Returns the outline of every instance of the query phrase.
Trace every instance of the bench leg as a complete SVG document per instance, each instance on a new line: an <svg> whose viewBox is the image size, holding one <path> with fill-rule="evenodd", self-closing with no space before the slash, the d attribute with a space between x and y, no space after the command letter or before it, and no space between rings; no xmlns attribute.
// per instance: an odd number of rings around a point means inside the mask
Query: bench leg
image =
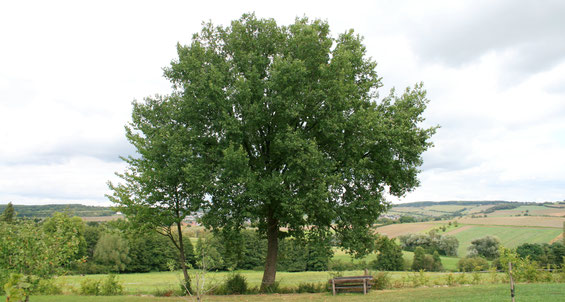
<svg viewBox="0 0 565 302"><path fill-rule="evenodd" d="M336 293L335 285L335 281L336 280L332 279L332 290L334 297Z"/></svg>
<svg viewBox="0 0 565 302"><path fill-rule="evenodd" d="M363 288L364 296L367 292L367 279L364 279L363 282Z"/></svg>

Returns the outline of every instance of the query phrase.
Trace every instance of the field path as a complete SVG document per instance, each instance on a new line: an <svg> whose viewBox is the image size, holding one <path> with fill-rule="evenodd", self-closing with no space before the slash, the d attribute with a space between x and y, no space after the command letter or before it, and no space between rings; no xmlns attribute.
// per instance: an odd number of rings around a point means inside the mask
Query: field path
<svg viewBox="0 0 565 302"><path fill-rule="evenodd" d="M449 235L454 235L461 232L469 229L474 227L476 226L470 225L467 225L460 227L456 229L450 231L445 234Z"/></svg>
<svg viewBox="0 0 565 302"><path fill-rule="evenodd" d="M559 235L549 242L551 244L555 242L559 241L563 239L563 233Z"/></svg>

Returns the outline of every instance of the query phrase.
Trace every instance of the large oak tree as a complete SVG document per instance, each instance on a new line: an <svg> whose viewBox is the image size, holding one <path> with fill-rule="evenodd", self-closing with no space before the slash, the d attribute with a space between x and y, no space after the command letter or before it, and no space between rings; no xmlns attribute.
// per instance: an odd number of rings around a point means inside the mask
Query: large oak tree
<svg viewBox="0 0 565 302"><path fill-rule="evenodd" d="M158 102L172 109L166 123L171 131L164 134L182 141L174 144L177 156L165 147L162 157L188 157L187 162L197 161L201 172L195 174L198 184L205 178L207 198L200 202L205 212L203 224L232 237L249 221L266 235L268 244L262 289L274 283L279 239L285 236L303 237L305 230L323 239L333 233L341 245L352 253L360 256L372 251L375 240L372 226L380 214L388 208L387 196L401 196L418 186L418 168L422 163L422 153L431 146L430 139L436 129L421 127L427 102L421 83L398 96L393 93L379 100L377 89L382 85L375 70L376 64L367 54L361 38L351 30L333 38L326 22L301 18L288 26L279 26L273 19L258 19L251 13L225 27L205 24L201 32L194 35L190 45L178 45L178 56L165 71L165 76L173 83L174 93ZM190 188L191 174L182 181ZM151 135L139 128L141 138ZM183 191L184 186L176 186L177 190ZM125 178L134 183L136 178ZM130 158L130 165L137 162ZM151 109L145 114L152 116Z"/></svg>

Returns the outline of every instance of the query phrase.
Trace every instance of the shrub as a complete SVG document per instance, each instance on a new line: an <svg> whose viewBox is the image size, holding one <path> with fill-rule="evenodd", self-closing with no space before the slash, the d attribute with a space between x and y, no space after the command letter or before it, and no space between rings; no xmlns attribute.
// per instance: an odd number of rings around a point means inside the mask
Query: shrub
<svg viewBox="0 0 565 302"><path fill-rule="evenodd" d="M297 288L296 291L298 293L319 293L328 291L328 289L325 283L300 283Z"/></svg>
<svg viewBox="0 0 565 302"><path fill-rule="evenodd" d="M7 297L7 301L27 301L30 293L31 284L27 282L25 276L21 274L14 273L10 275L8 281L3 287Z"/></svg>
<svg viewBox="0 0 565 302"><path fill-rule="evenodd" d="M376 260L371 261L370 266L373 269L387 271L401 271L404 266L404 261L402 251L400 247L392 240L385 236L381 236L377 242L377 249L379 253Z"/></svg>
<svg viewBox="0 0 565 302"><path fill-rule="evenodd" d="M38 283L36 291L40 294L47 295L58 295L62 294L62 290L60 286L56 284L54 279L40 279Z"/></svg>
<svg viewBox="0 0 565 302"><path fill-rule="evenodd" d="M100 294L105 296L120 295L123 293L123 287L122 285L114 274L109 274L102 282L100 286Z"/></svg>
<svg viewBox="0 0 565 302"><path fill-rule="evenodd" d="M230 274L226 280L224 284L224 293L227 294L245 294L247 291L248 286L247 281L245 277L238 273L234 273L236 274Z"/></svg>
<svg viewBox="0 0 565 302"><path fill-rule="evenodd" d="M426 275L423 270L421 270L417 273L413 273L410 278L413 285L413 287L417 287L426 285L429 281L429 277L427 276Z"/></svg>
<svg viewBox="0 0 565 302"><path fill-rule="evenodd" d="M265 293L281 293L280 282L281 281L276 281L272 284L264 287L262 291Z"/></svg>
<svg viewBox="0 0 565 302"><path fill-rule="evenodd" d="M468 252L467 257L473 257L480 256L485 258L491 260L498 257L499 253L500 241L497 237L489 236L484 236L486 237L476 239L472 241L470 246L468 248Z"/></svg>
<svg viewBox="0 0 565 302"><path fill-rule="evenodd" d="M96 280L88 278L86 278L80 282L80 286L79 293L81 295L93 295L95 296L100 294L100 280Z"/></svg>
<svg viewBox="0 0 565 302"><path fill-rule="evenodd" d="M467 257L465 258L461 258L458 263L458 269L460 272L464 272L481 271L487 269L489 265L488 266L488 262L485 258L479 257Z"/></svg>
<svg viewBox="0 0 565 302"><path fill-rule="evenodd" d="M388 272L380 272L373 276L372 286L373 285L375 289L380 290L387 289L391 287L391 279Z"/></svg>
<svg viewBox="0 0 565 302"><path fill-rule="evenodd" d="M175 296L175 291L172 289L157 289L153 292L153 296L158 297L168 297Z"/></svg>

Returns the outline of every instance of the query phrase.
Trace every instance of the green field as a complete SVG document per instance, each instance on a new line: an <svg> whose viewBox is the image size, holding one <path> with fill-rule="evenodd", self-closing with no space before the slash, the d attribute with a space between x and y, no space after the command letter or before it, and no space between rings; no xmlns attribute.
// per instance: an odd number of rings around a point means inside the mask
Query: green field
<svg viewBox="0 0 565 302"><path fill-rule="evenodd" d="M510 301L510 293L508 284L463 286L457 287L428 287L408 289L373 291L366 295L358 294L339 294L333 297L330 293L314 294L282 294L260 295L223 296L206 296L203 301L256 301L260 302L267 301L356 301L360 302L369 301L459 301L472 302ZM516 284L516 301L539 301L565 301L565 284L561 283L551 284ZM150 296L116 296L112 297L70 296L33 296L30 301L45 302L121 302L141 302L158 301L169 302L192 301L192 299L179 297L165 298L158 298ZM6 298L0 296L0 301Z"/></svg>
<svg viewBox="0 0 565 302"><path fill-rule="evenodd" d="M553 239L562 233L562 229L552 228L518 227L508 226L473 226L454 235L459 241L459 246L458 253L459 257L464 257L467 252L467 248L471 245L471 241L478 238L484 237L488 235L497 237L501 240L501 244L505 247L510 248L514 248L523 243L548 243Z"/></svg>

